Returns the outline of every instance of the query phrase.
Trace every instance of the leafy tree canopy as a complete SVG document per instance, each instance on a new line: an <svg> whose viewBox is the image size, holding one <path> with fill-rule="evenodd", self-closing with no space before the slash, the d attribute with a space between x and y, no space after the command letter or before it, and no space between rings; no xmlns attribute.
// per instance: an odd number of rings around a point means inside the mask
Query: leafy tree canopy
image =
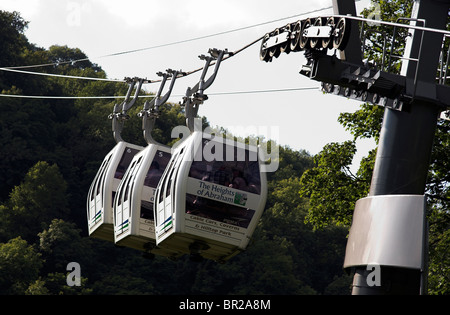
<svg viewBox="0 0 450 315"><path fill-rule="evenodd" d="M85 210L87 192L104 156L115 144L111 132L111 122L107 118L118 100L32 100L0 98L0 244L0 294L349 294L351 279L342 271L342 261L345 249L347 229L350 223L355 201L368 192L375 151L362 161L360 168L354 175L349 167L356 149L354 141L328 144L316 157L287 147L279 147L279 170L269 176L269 194L265 211L248 249L224 265L209 261L193 262L186 257L175 262L159 257L149 260L144 258L140 252L88 237ZM106 78L106 74L98 65L91 63L81 49L55 45L45 50L29 43L23 33L28 24L19 13L0 12L0 65L13 66L53 63L58 64L34 69L42 72ZM448 294L449 193L448 148L449 126L442 121L438 127L427 189L430 200L430 293ZM119 83L32 76L0 71L0 92L10 94L73 96L110 95L125 95L128 85ZM338 120L358 139L364 136L377 138L383 115L382 109L365 104L356 113L343 113ZM183 110L179 105L169 104L162 108L161 116L152 135L159 142L169 144L176 140L169 137L171 128L185 123ZM140 99L130 112L131 119L126 122L123 134L124 139L144 145L140 121L136 116L144 101ZM81 264L82 287L69 287L66 283L66 265L73 260ZM390 1L389 5L400 5L401 1ZM383 6L389 2L380 1L384 13Z"/></svg>

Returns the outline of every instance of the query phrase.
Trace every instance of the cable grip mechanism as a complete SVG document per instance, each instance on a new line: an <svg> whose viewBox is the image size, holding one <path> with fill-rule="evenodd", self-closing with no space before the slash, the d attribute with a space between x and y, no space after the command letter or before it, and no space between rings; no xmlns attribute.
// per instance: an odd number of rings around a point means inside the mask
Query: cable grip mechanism
<svg viewBox="0 0 450 315"><path fill-rule="evenodd" d="M229 53L227 49L221 50L215 48L207 50L210 55L211 56L199 55L200 60L204 60L205 64L199 82L192 88L188 87L186 94L183 98L183 102L181 104L185 109L186 121L187 125L191 132L194 130L194 119L197 115L199 107L208 97L204 92L214 81L221 63L225 55L232 55L232 53ZM215 67L213 72L211 76L206 80L205 79L208 69L212 64L213 61L215 61Z"/></svg>
<svg viewBox="0 0 450 315"><path fill-rule="evenodd" d="M115 104L113 112L107 117L112 120L112 129L114 138L117 143L123 140L121 136L121 133L123 129L124 121L128 120L130 117L126 112L134 105L138 98L139 93L143 83L148 81L145 79L140 78L134 77L136 78L125 78L125 80L129 85L129 87L124 101L120 104ZM138 84L136 88L134 96L132 100L130 101L131 94L133 90L137 83Z"/></svg>
<svg viewBox="0 0 450 315"><path fill-rule="evenodd" d="M144 104L144 109L137 115L143 119L142 126L144 137L148 144L152 143L157 144L157 142L152 138L151 133L154 128L157 119L160 115L159 107L165 104L169 98L174 86L176 80L180 74L185 76L185 73L177 70L167 69L165 73L161 72L156 73L158 76L162 77L161 83L158 91L154 98L150 101L147 100ZM167 92L161 97L162 92L166 83L167 79L171 79L171 83Z"/></svg>

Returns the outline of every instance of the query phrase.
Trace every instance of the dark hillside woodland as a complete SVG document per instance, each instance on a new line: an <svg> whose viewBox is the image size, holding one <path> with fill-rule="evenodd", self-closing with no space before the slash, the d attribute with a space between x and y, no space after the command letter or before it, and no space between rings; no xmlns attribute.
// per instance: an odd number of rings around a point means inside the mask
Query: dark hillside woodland
<svg viewBox="0 0 450 315"><path fill-rule="evenodd" d="M98 99L37 99L1 97L0 102L0 178L0 294L323 294L344 276L341 268L346 230L333 228L322 231L314 231L303 222L308 209L308 200L299 197L299 178L304 171L312 166L312 158L308 153L280 147L280 169L269 175L269 196L265 212L248 249L224 265L209 261L191 262L187 256L175 262L159 257L149 260L142 257L142 251L118 247L109 242L88 238L85 209L87 192L104 156L115 144L111 131L111 122L107 117L112 111L115 101ZM64 46L53 46L46 50L29 43L23 33L28 24L19 14L1 11L0 16L1 66L20 66L30 64L56 64L32 69L37 72L106 78L106 74L98 65L92 64L81 50ZM28 75L0 70L0 86L2 94L60 96L105 96L126 94L127 84L120 83ZM172 105L161 108L161 116L152 135L158 142L170 144L176 140L170 137L171 127L185 124L185 118L180 105ZM139 100L129 113L131 117L122 135L125 139L144 146L140 122L136 117L144 102ZM66 283L66 265L73 261L81 264L82 287L69 287ZM343 294L349 293L347 281L332 292ZM171 281L166 281L166 274L171 274ZM79 63L66 61L85 59ZM26 274L16 270L29 270Z"/></svg>
<svg viewBox="0 0 450 315"><path fill-rule="evenodd" d="M90 185L104 157L115 145L108 116L119 99L49 99L1 97L0 104L0 294L49 294L53 295L124 294L176 295L201 294L350 294L351 279L342 269L349 225L355 194L365 194L374 156L364 159L357 174L349 174L349 166L355 150L355 143L331 144L315 157L302 150L296 151L286 146L279 148L279 170L268 174L268 197L265 209L247 249L223 264L207 260L195 262L184 256L175 262L163 257L144 258L142 252L89 237L87 232L86 201ZM108 78L100 66L92 63L80 49L60 45L44 49L29 42L24 33L28 23L16 12L0 11L0 67L48 64L52 65L33 68L35 72L102 78ZM449 129L447 122L439 126L429 183L429 196L434 201L430 210L430 293L448 294L449 195L448 186L450 173L448 161ZM121 96L127 94L127 83L83 80L0 71L0 93L10 95L49 96ZM152 134L158 142L170 145L176 140L170 137L173 126L186 125L183 108L175 103L160 107L161 115ZM375 129L367 128L365 120L370 119L373 126L379 122L379 113L368 113L369 108L362 107L360 113L341 115L342 124L357 136L373 136ZM130 118L122 135L124 139L139 145L145 145L138 113L145 103L141 97L129 112ZM81 267L81 286L67 286L67 264L77 262ZM207 117L202 119L207 126Z"/></svg>

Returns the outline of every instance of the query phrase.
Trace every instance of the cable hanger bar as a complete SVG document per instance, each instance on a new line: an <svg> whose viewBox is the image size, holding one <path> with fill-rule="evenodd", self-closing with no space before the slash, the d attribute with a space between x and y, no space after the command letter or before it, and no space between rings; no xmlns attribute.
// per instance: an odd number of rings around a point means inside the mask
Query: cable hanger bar
<svg viewBox="0 0 450 315"><path fill-rule="evenodd" d="M127 112L135 103L139 97L139 93L143 83L147 79L138 78L136 77L132 79L126 77L126 80L129 85L125 100L122 103L114 105L113 113L112 113L107 117L112 120L112 126L113 136L117 143L123 141L121 134L125 121L129 119ZM130 102L131 93L136 86L135 94L133 98Z"/></svg>
<svg viewBox="0 0 450 315"><path fill-rule="evenodd" d="M158 91L154 98L150 101L147 100L144 104L144 108L137 116L142 118L142 127L144 138L148 144L155 144L162 145L155 140L152 136L152 132L155 126L156 120L160 115L159 107L165 104L169 98L179 73L183 73L180 69L180 71L169 69L167 69L165 73L158 72L157 75L163 77L162 82ZM174 78L171 82L170 86L165 94L161 96L163 89L168 78Z"/></svg>

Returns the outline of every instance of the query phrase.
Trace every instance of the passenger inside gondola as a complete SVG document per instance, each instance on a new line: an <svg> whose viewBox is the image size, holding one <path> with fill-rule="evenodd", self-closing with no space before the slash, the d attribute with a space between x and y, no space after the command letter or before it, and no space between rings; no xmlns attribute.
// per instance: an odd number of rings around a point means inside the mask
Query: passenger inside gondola
<svg viewBox="0 0 450 315"><path fill-rule="evenodd" d="M256 194L260 194L260 186L261 186L258 161L253 161L248 158L250 158L248 153L246 153L244 162L235 158L235 160L227 161L226 160L209 162L204 161L193 161L189 173L189 177L190 177L217 184L249 192Z"/></svg>
<svg viewBox="0 0 450 315"><path fill-rule="evenodd" d="M234 157L230 160L225 160L228 145L224 145L223 154L224 160L215 160L211 161L199 160L193 160L189 173L189 177L213 184L211 190L203 193L203 195L186 194L186 213L241 227L247 228L255 211L245 207L248 196L247 192L254 194L260 194L261 185L258 160L252 161L249 150L237 149L234 152ZM227 189L228 187L235 190Z"/></svg>
<svg viewBox="0 0 450 315"><path fill-rule="evenodd" d="M248 186L247 182L244 178L243 172L237 168L234 168L233 171L233 177L230 185L228 186L237 189L244 190L248 190Z"/></svg>

